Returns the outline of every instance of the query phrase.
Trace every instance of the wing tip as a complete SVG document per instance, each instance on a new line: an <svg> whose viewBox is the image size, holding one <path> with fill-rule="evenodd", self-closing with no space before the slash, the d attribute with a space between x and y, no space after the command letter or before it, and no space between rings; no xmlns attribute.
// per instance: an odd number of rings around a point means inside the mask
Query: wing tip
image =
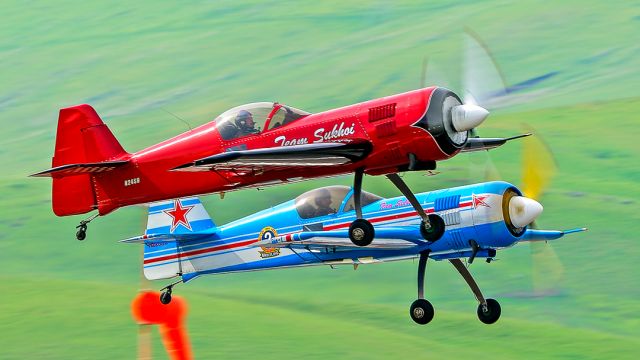
<svg viewBox="0 0 640 360"><path fill-rule="evenodd" d="M586 227L580 227L582 228L577 228L563 231L564 234L569 234L573 233L584 232L588 231L588 228Z"/></svg>

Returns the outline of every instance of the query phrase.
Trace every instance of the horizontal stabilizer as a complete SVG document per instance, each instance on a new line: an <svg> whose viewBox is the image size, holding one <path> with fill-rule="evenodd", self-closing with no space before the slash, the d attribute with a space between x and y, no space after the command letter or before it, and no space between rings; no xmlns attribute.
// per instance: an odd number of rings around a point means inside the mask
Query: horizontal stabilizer
<svg viewBox="0 0 640 360"><path fill-rule="evenodd" d="M77 175L98 173L112 170L128 163L125 159L120 161L108 161L93 163L88 163L68 164L55 167L30 175L32 177L51 177L56 178Z"/></svg>
<svg viewBox="0 0 640 360"><path fill-rule="evenodd" d="M498 147L502 145L511 140L527 137L533 135L530 133L529 133L506 138L469 138L467 142L461 151L464 152L468 152L486 150L490 150Z"/></svg>
<svg viewBox="0 0 640 360"><path fill-rule="evenodd" d="M587 228L577 228L563 231L551 230L540 230L528 229L520 240L521 242L526 241L532 242L539 241L546 241L555 240L560 238L567 234L582 232L587 230Z"/></svg>
<svg viewBox="0 0 640 360"><path fill-rule="evenodd" d="M231 151L199 159L191 163L183 164L171 170L174 171L196 171L227 170L243 168L258 168L262 169L269 168L280 168L285 169L295 167L317 167L341 165L358 161L364 158L371 151L371 144L367 141L339 143L319 143L260 149Z"/></svg>
<svg viewBox="0 0 640 360"><path fill-rule="evenodd" d="M151 244L156 243L175 242L186 241L190 241L202 239L211 235L216 231L206 231L202 232L195 233L177 234L156 234L137 236L122 240L119 242L126 243Z"/></svg>

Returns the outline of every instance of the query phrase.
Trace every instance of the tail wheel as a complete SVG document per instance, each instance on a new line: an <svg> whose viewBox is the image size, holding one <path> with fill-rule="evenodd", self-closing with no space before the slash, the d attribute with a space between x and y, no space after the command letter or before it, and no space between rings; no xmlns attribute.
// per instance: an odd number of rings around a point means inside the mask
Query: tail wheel
<svg viewBox="0 0 640 360"><path fill-rule="evenodd" d="M429 241L434 242L441 238L445 231L445 224L443 219L439 216L435 214L429 214L428 217L431 226L428 228L426 228L426 223L422 220L420 226L420 230L421 234L425 240Z"/></svg>
<svg viewBox="0 0 640 360"><path fill-rule="evenodd" d="M434 309L432 305L428 300L424 299L416 299L412 304L410 308L410 315L414 322L418 324L424 325L429 323L433 319L434 315Z"/></svg>
<svg viewBox="0 0 640 360"><path fill-rule="evenodd" d="M171 292L169 291L165 291L161 293L160 298L160 302L165 305L169 304L171 301Z"/></svg>
<svg viewBox="0 0 640 360"><path fill-rule="evenodd" d="M357 219L352 222L349 228L349 238L355 245L360 246L366 246L370 244L374 239L375 231L373 225L368 221L364 219Z"/></svg>
<svg viewBox="0 0 640 360"><path fill-rule="evenodd" d="M486 309L480 304L477 311L478 317L480 321L486 324L492 324L496 322L500 317L501 313L501 309L500 305L496 300L492 299L486 299Z"/></svg>
<svg viewBox="0 0 640 360"><path fill-rule="evenodd" d="M81 241L85 240L86 236L87 226L86 224L82 224L76 227L78 228L78 229L76 233L76 239L80 241Z"/></svg>

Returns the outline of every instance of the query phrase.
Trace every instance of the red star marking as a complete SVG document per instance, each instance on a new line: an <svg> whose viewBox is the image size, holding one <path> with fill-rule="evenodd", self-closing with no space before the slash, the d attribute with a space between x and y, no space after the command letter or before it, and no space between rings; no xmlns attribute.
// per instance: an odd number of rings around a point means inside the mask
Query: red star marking
<svg viewBox="0 0 640 360"><path fill-rule="evenodd" d="M174 200L174 209L168 210L164 210L163 212L172 217L172 225L170 231L172 234L177 226L181 224L188 229L192 230L189 222L186 217L186 216L196 205L182 207L182 206L179 200Z"/></svg>
<svg viewBox="0 0 640 360"><path fill-rule="evenodd" d="M476 208L479 206L491 207L484 201L488 196L484 195L485 196L476 196L474 193L472 196L473 207Z"/></svg>

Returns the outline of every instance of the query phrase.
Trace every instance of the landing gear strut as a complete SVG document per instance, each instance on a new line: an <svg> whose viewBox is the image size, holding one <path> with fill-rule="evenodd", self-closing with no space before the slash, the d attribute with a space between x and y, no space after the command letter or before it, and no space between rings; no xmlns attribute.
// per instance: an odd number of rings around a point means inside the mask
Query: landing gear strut
<svg viewBox="0 0 640 360"><path fill-rule="evenodd" d="M419 202L413 193L399 175L395 173L391 174L387 174L386 176L401 192L411 204L422 220L420 226L420 232L424 239L428 241L434 242L441 238L445 230L445 224L443 219L437 215L433 214L427 215Z"/></svg>
<svg viewBox="0 0 640 360"><path fill-rule="evenodd" d="M433 214L427 215L419 202L413 193L399 175L395 173L385 175L401 192L411 204L421 218L420 232L424 239L428 241L433 242L441 238L445 230L445 224L443 219L437 215ZM364 169L360 168L355 171L353 191L354 204L356 215L356 219L351 224L349 228L349 238L356 246L367 246L373 241L375 234L374 226L367 220L363 218L362 212L361 199L362 181L364 173Z"/></svg>
<svg viewBox="0 0 640 360"><path fill-rule="evenodd" d="M99 215L100 214L96 214L86 219L81 221L79 225L75 227L78 229L76 233L76 239L80 241L84 241L86 237L87 225L89 223Z"/></svg>
<svg viewBox="0 0 640 360"><path fill-rule="evenodd" d="M424 325L430 322L434 316L434 309L432 305L428 300L424 299L424 280L426 269L426 264L431 250L427 250L420 253L418 272L418 299L413 302L410 308L410 317L418 324Z"/></svg>
<svg viewBox="0 0 640 360"><path fill-rule="evenodd" d="M353 194L354 204L356 215L356 219L351 224L349 228L349 238L356 246L367 246L374 240L375 232L373 225L368 220L364 219L362 214L361 197L362 181L364 173L364 169L360 168L355 171Z"/></svg>
<svg viewBox="0 0 640 360"><path fill-rule="evenodd" d="M462 276L469 286L479 303L477 311L478 317L480 321L486 324L493 324L500 318L501 312L501 308L498 302L493 299L485 299L482 293L474 279L460 259L451 259L449 260Z"/></svg>

